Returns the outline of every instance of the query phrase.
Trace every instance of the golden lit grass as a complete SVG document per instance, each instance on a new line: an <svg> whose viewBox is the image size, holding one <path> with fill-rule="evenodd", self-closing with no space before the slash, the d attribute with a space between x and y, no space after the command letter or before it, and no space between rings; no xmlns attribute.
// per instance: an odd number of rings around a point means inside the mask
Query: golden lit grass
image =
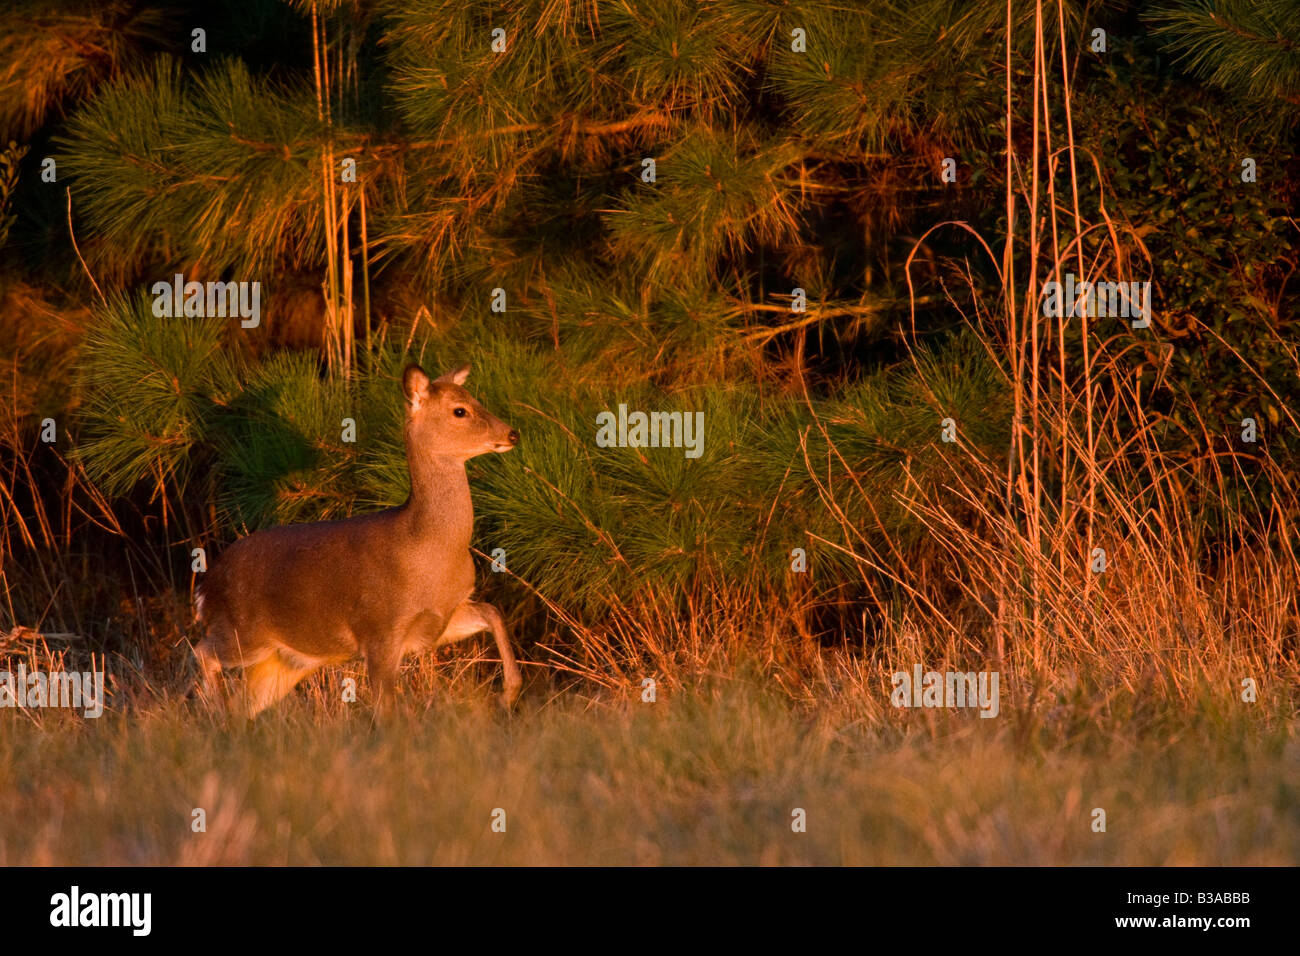
<svg viewBox="0 0 1300 956"><path fill-rule="evenodd" d="M755 680L718 681L644 703L637 698L597 701L572 692L549 700L536 683L516 716L507 719L481 680L449 680L448 667L414 667L405 685L405 711L395 724L375 729L367 706L339 701L341 670L322 676L254 725L223 723L184 701L167 701L92 721L46 712L39 727L10 710L0 742L0 864L1293 864L1300 860L1300 746L1287 726L1285 688L1246 705L1228 687L1207 685L1180 706L1167 699L1095 694L1084 688L1027 701L1003 689L1001 717L892 709L884 670L865 681L862 667L842 664L817 708L802 708ZM191 811L206 810L207 833L191 832ZM807 811L807 833L791 831L793 809ZM1106 810L1107 832L1092 832L1092 809ZM495 808L506 810L507 833L490 829Z"/></svg>

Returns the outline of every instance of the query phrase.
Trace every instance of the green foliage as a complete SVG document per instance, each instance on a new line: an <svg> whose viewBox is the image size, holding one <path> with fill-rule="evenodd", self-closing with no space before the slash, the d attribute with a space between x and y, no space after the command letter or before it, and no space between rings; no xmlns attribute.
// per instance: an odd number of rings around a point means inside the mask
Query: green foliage
<svg viewBox="0 0 1300 956"><path fill-rule="evenodd" d="M215 411L232 383L233 368L221 340L222 323L218 320L155 317L149 296L111 297L96 323L91 326L84 345L82 372L82 440L79 448L89 472L107 494L124 494L143 479L184 489L210 451Z"/></svg>
<svg viewBox="0 0 1300 956"><path fill-rule="evenodd" d="M1244 99L1270 118L1292 123L1300 116L1300 3L1295 0L1182 0L1153 10L1147 17L1156 25L1156 32L1195 74Z"/></svg>
<svg viewBox="0 0 1300 956"><path fill-rule="evenodd" d="M683 137L658 163L663 183L652 188L628 193L608 220L611 250L655 288L684 284L690 287L705 285L724 252L744 252L753 245L778 246L794 239L799 225L793 180L780 174L798 161L799 152L789 144L759 144L743 130L724 135L700 128Z"/></svg>
<svg viewBox="0 0 1300 956"><path fill-rule="evenodd" d="M1110 212L1121 215L1141 244L1133 275L1154 280L1153 324L1174 350L1166 377L1182 395L1167 408L1174 419L1195 433L1197 417L1217 428L1235 431L1242 417L1249 415L1277 427L1284 408L1300 402L1300 372L1292 344L1300 334L1300 315L1285 290L1300 262L1300 239L1286 202L1284 171L1291 148L1265 120L1249 123L1225 119L1222 105L1214 96L1197 95L1148 73L1128 59L1107 67L1103 78L1092 85L1081 106L1095 121L1082 132L1084 143L1101 164ZM1091 209L1101 200L1093 170L1084 166L1085 202ZM1256 159L1258 182L1242 182L1243 158ZM1132 107L1132 90L1141 89L1145 106L1139 111ZM1148 390L1155 384L1157 371L1147 363Z"/></svg>
<svg viewBox="0 0 1300 956"><path fill-rule="evenodd" d="M360 486L356 478L357 449L370 442L365 414L354 410L342 380L322 380L317 357L301 353L279 353L252 369L235 400L226 408L218 441L220 490L233 526L255 528L272 524L347 516ZM352 418L356 428L356 442L343 441L344 418Z"/></svg>
<svg viewBox="0 0 1300 956"><path fill-rule="evenodd" d="M160 56L147 68L110 83L93 104L70 120L59 162L74 176L74 195L99 243L105 266L130 276L154 263L202 263L212 275L231 269L250 276L270 267L318 266L324 255L319 163L320 133L313 97L303 89L285 92L251 75L239 60L225 60L198 80L185 80L178 62Z"/></svg>

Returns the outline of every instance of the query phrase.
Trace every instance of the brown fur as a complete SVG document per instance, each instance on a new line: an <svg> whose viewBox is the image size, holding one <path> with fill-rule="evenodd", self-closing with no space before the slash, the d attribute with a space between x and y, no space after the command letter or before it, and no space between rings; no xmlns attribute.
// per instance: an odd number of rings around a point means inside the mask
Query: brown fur
<svg viewBox="0 0 1300 956"><path fill-rule="evenodd" d="M407 406L405 434L412 493L403 505L373 514L340 520L278 527L257 532L233 544L208 573L200 589L197 614L207 633L195 649L205 692L214 697L223 667L243 667L247 682L247 711L251 717L282 698L304 677L321 667L363 655L379 706L387 704L402 656L492 630L503 662L506 706L516 701L522 683L501 615L493 605L472 600L475 578L469 547L474 512L464 462L480 453L508 451L518 443L518 433L486 411L462 386L470 370L467 365L433 382L414 364L403 375Z"/></svg>

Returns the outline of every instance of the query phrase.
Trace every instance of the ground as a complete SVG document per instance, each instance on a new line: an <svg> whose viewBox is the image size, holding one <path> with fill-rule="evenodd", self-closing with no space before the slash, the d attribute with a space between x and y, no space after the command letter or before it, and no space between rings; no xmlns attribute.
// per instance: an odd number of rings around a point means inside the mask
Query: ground
<svg viewBox="0 0 1300 956"><path fill-rule="evenodd" d="M1005 698L999 719L946 711L889 710L887 684L868 700L857 688L798 704L755 677L730 677L656 696L654 703L568 691L548 696L534 682L517 712L506 716L495 699L489 669L448 678L448 666L426 662L407 669L400 715L389 725L373 724L360 671L361 701L345 705L338 690L348 670L322 675L253 724L224 720L176 694L89 720L64 712L8 713L0 744L0 864L958 864L1293 865L1300 860L1300 742L1264 700L1249 706L1211 688L1194 701L1101 711L1093 698L1033 709Z"/></svg>

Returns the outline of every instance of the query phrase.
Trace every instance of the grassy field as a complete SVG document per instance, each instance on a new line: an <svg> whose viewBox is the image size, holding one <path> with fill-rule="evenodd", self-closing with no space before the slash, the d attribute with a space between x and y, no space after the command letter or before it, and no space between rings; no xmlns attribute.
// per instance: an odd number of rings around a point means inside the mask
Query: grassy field
<svg viewBox="0 0 1300 956"><path fill-rule="evenodd" d="M1039 695L1032 708L1005 691L999 719L981 720L972 712L894 710L885 683L874 689L847 660L818 705L802 707L753 678L716 680L646 702L566 693L550 698L535 679L517 714L506 717L473 667L453 683L447 663L408 667L402 711L393 723L374 727L367 705L339 703L342 671L319 677L255 724L222 721L184 699L162 700L92 720L51 711L9 721L0 740L0 865L31 864L876 864L1001 864L1282 865L1300 863L1300 744L1267 694L1250 706L1211 688L1179 709L1119 694L1101 708L1091 693ZM1094 808L1106 810L1106 832L1094 831ZM806 832L794 832L795 809L805 810ZM195 808L204 810L206 831L194 832ZM504 810L505 833L492 829L496 810Z"/></svg>

